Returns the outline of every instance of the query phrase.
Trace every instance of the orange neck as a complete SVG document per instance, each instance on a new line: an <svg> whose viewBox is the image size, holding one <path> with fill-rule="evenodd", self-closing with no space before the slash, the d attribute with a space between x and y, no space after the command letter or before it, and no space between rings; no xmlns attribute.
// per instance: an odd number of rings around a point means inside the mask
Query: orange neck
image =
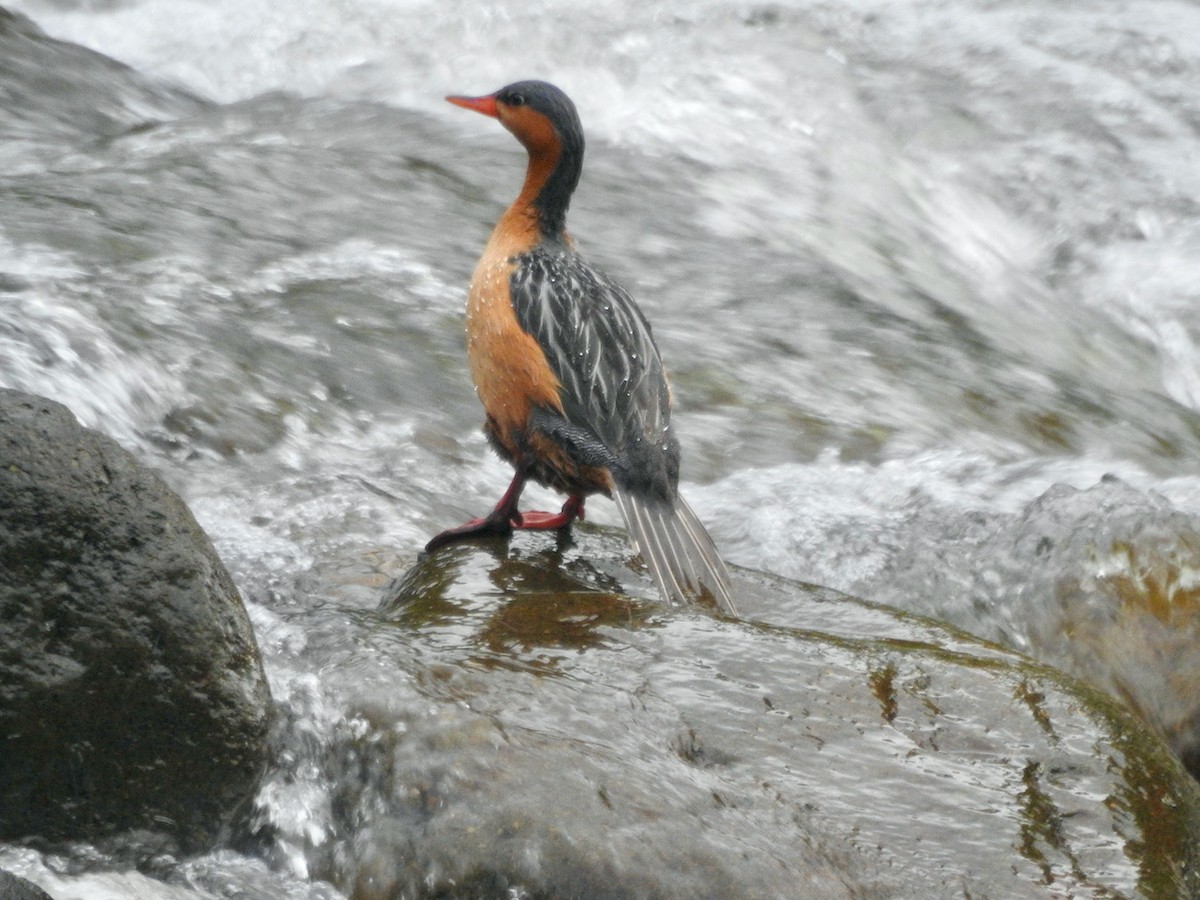
<svg viewBox="0 0 1200 900"><path fill-rule="evenodd" d="M528 152L528 166L521 191L501 221L508 228L534 229L530 239L531 244L543 239L561 239L565 232L566 213L581 172L583 153L583 139L576 128L561 133L546 116L525 106L514 109L506 107L501 109L500 122L516 136Z"/></svg>
<svg viewBox="0 0 1200 900"><path fill-rule="evenodd" d="M558 159L558 153L530 153L525 178L520 192L505 214L505 218L513 217L518 218L531 233L532 242L536 242L539 238L551 235L544 235L542 226L543 214L539 200L544 188L553 175Z"/></svg>
<svg viewBox="0 0 1200 900"><path fill-rule="evenodd" d="M508 255L523 252L545 239L565 239L565 231L560 229L557 233L547 233L546 228L548 221L540 199L547 184L554 175L558 161L558 153L531 153L523 185L518 195L499 220L494 231L494 239L498 238L503 244Z"/></svg>

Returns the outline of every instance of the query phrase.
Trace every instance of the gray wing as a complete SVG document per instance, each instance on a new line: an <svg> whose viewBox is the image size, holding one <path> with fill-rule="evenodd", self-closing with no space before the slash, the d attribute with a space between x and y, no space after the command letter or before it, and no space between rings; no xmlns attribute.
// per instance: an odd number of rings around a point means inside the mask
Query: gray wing
<svg viewBox="0 0 1200 900"><path fill-rule="evenodd" d="M680 447L670 428L670 398L664 369L648 323L627 292L602 273L592 270L569 250L539 248L517 258L509 289L519 325L536 339L560 383L563 414L535 407L531 422L584 464L608 467L617 483L613 494L634 543L646 561L651 575L667 603L686 603L706 597L730 614L736 614L728 572L711 537L677 492Z"/></svg>
<svg viewBox="0 0 1200 900"><path fill-rule="evenodd" d="M670 428L669 388L650 326L627 292L604 274L589 267L571 250L539 248L518 257L510 283L511 300L520 326L537 340L561 385L562 417L538 410L534 423L589 464L604 464L628 490L673 499L678 478L678 445Z"/></svg>

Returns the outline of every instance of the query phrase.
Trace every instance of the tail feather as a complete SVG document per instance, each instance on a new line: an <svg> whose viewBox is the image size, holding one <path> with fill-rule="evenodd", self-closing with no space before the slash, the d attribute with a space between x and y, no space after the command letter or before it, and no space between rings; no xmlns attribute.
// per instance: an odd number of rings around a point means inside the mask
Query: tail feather
<svg viewBox="0 0 1200 900"><path fill-rule="evenodd" d="M632 541L644 559L652 577L664 598L671 603L689 604L707 593L725 611L732 615L738 614L732 599L729 574L710 535L681 496L677 495L673 506L659 501L643 498L616 487L613 496L624 519Z"/></svg>

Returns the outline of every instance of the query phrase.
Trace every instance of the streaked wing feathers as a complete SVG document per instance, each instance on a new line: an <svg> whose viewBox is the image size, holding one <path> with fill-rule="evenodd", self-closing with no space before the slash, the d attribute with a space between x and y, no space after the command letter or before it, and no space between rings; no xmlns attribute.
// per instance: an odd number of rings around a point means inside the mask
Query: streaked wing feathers
<svg viewBox="0 0 1200 900"><path fill-rule="evenodd" d="M560 383L564 417L573 426L591 431L619 459L643 455L655 448L676 458L672 466L655 465L651 468L677 470L677 449L669 432L669 395L664 369L648 323L627 292L607 276L589 267L571 249L541 246L518 257L510 283L511 300L520 326L535 337Z"/></svg>

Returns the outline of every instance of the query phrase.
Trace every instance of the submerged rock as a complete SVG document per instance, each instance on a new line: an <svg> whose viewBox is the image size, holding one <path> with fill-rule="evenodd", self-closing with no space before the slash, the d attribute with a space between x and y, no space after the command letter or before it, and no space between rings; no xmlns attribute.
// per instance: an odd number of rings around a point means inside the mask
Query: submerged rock
<svg viewBox="0 0 1200 900"><path fill-rule="evenodd" d="M209 542L185 506L163 482L109 438L81 427L66 408L38 397L0 389L0 737L0 835L10 838L95 839L134 829L165 836L186 849L210 844L245 802L264 766L269 694L250 624L237 591Z"/></svg>
<svg viewBox="0 0 1200 900"><path fill-rule="evenodd" d="M1015 513L969 511L936 499L933 493L915 489L889 513L879 508L866 522L824 526L841 534L821 551L852 559L852 548L875 555L863 576L839 582L847 590L948 621L984 638L1012 647L1104 690L1128 706L1162 736L1195 778L1200 779L1200 517L1160 493L1132 486L1112 475L1084 489L1056 483ZM794 535L794 519L771 521L771 533L789 535L797 542L797 570L822 571L801 555L817 543ZM847 573L853 568L841 561L836 567Z"/></svg>
<svg viewBox="0 0 1200 900"><path fill-rule="evenodd" d="M308 647L305 669L320 668L321 680L298 678L288 686L294 756L269 781L261 802L281 853L360 900L404 897L581 896L592 898L1087 896L1200 896L1200 790L1158 738L1107 696L1045 666L923 619L794 582L743 574L736 580L741 621L660 605L630 570L624 536L584 524L574 547L539 535L454 547L422 560L389 589L379 613L357 612L355 640Z"/></svg>
<svg viewBox="0 0 1200 900"><path fill-rule="evenodd" d="M5 117L0 122L0 135L7 151L13 143L62 140L80 136L90 137L114 135L145 124L148 119L171 118L205 107L204 101L177 87L166 86L113 59L78 45L49 37L28 17L0 6L0 57L5 63L3 72ZM109 85L119 86L114 90L104 90Z"/></svg>
<svg viewBox="0 0 1200 900"><path fill-rule="evenodd" d="M977 596L1008 611L1014 632L1026 641L1032 655L1104 689L1126 703L1163 736L1194 777L1200 778L1200 518L1177 510L1165 497L1137 490L1114 478L1107 478L1087 491L1057 484L1027 506L1021 515L978 548L976 559L987 558L994 575L989 592L977 591Z"/></svg>

